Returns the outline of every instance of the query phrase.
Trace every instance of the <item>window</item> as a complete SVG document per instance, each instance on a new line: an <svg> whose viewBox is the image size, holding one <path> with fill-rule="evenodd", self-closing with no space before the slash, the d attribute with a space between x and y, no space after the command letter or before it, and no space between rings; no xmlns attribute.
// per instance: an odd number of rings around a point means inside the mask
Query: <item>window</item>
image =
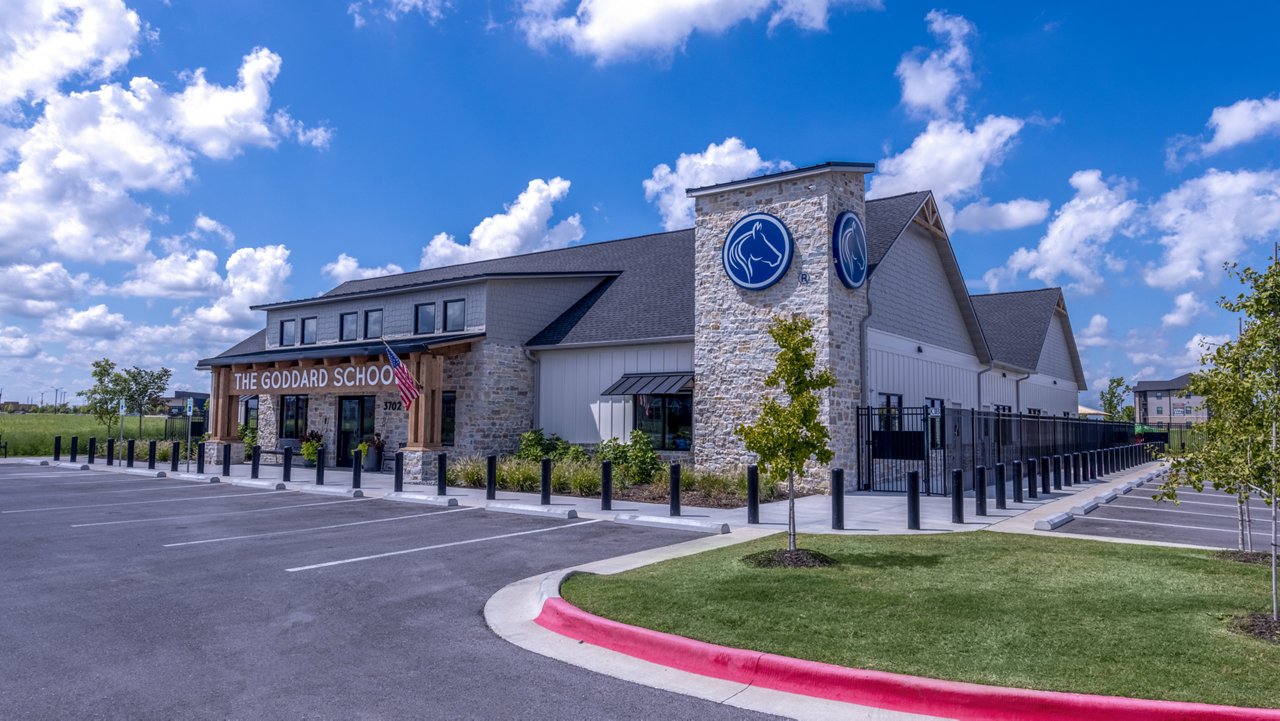
<svg viewBox="0 0 1280 721"><path fill-rule="evenodd" d="M886 431L892 431L901 430L902 416L902 394L879 393L879 430Z"/></svg>
<svg viewBox="0 0 1280 721"><path fill-rule="evenodd" d="M1155 398L1158 399L1162 399L1163 397L1163 392L1161 391L1156 391L1155 394Z"/></svg>
<svg viewBox="0 0 1280 721"><path fill-rule="evenodd" d="M415 334L430 334L435 332L436 323L435 320L435 303L423 303L415 306Z"/></svg>
<svg viewBox="0 0 1280 721"><path fill-rule="evenodd" d="M453 446L455 442L456 404L456 391L444 391L441 395L442 408L441 421L441 443L445 446Z"/></svg>
<svg viewBox="0 0 1280 721"><path fill-rule="evenodd" d="M1007 405L1000 405L998 404L993 407L996 413L1004 414L1008 414L1012 413L1012 407Z"/></svg>
<svg viewBox="0 0 1280 721"><path fill-rule="evenodd" d="M340 314L339 321L340 330L339 337L341 341L355 341L358 337L358 314L355 312L349 312Z"/></svg>
<svg viewBox="0 0 1280 721"><path fill-rule="evenodd" d="M382 328L382 309L370 310L365 312L365 328L364 337L367 339L381 338L383 333Z"/></svg>
<svg viewBox="0 0 1280 721"><path fill-rule="evenodd" d="M252 432L256 432L258 425L258 413L259 399L256 395L246 399L243 404L243 421L246 427Z"/></svg>
<svg viewBox="0 0 1280 721"><path fill-rule="evenodd" d="M633 428L642 431L649 436L656 450L686 451L692 448L692 394L680 394L678 395L635 395L634 400L634 419Z"/></svg>
<svg viewBox="0 0 1280 721"><path fill-rule="evenodd" d="M1162 406L1157 406L1156 409L1156 415L1163 415L1164 413L1164 407Z"/></svg>
<svg viewBox="0 0 1280 721"><path fill-rule="evenodd" d="M465 328L465 300L459 300L444 301L444 326L443 330L446 332L462 332Z"/></svg>
<svg viewBox="0 0 1280 721"><path fill-rule="evenodd" d="M317 317L302 318L301 344L314 344L316 341L317 325Z"/></svg>
<svg viewBox="0 0 1280 721"><path fill-rule="evenodd" d="M283 439L299 439L307 433L307 419L308 397L304 395L282 395L278 429L279 437Z"/></svg>
<svg viewBox="0 0 1280 721"><path fill-rule="evenodd" d="M936 398L925 398L928 415L928 431L930 448L935 449L943 447L943 416L945 405L945 400Z"/></svg>
<svg viewBox="0 0 1280 721"><path fill-rule="evenodd" d="M294 345L296 341L296 320L289 319L280 322L279 345L284 346Z"/></svg>
<svg viewBox="0 0 1280 721"><path fill-rule="evenodd" d="M1043 414L1042 409L1036 408L1028 408L1026 412L1028 415L1039 416Z"/></svg>

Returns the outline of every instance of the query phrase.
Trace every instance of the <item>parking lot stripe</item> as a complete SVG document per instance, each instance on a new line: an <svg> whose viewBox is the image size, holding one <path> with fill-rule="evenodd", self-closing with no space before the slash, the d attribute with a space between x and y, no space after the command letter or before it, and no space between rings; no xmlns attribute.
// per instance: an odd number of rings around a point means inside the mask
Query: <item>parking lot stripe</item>
<svg viewBox="0 0 1280 721"><path fill-rule="evenodd" d="M311 570L401 555L502 539L566 529L600 522L604 519L592 519L569 524L479 538L395 551L304 566L285 569L289 572L294 572Z"/></svg>
<svg viewBox="0 0 1280 721"><path fill-rule="evenodd" d="M291 493L295 491L262 491L250 493L230 494L220 494L193 498L159 499L144 501L110 503L102 504L93 504L6 510L0 513L5 514L81 509L146 504L180 502L227 498L232 497L266 495L281 493Z"/></svg>
<svg viewBox="0 0 1280 721"><path fill-rule="evenodd" d="M375 499L369 498L346 499L279 506L265 508L183 515L155 518L130 519L76 524L72 524L70 528L77 528L120 525L129 524L191 519L267 512L310 507L368 501Z"/></svg>
<svg viewBox="0 0 1280 721"><path fill-rule="evenodd" d="M481 507L461 507L452 509L391 517L328 525L324 526L270 532L219 538L163 544L164 548L170 548L211 543L278 536L315 531L327 530L353 526L419 518L479 509Z"/></svg>
<svg viewBox="0 0 1280 721"><path fill-rule="evenodd" d="M1121 509L1128 510L1137 510L1145 512L1152 512L1173 513L1181 515L1204 516L1221 519L1235 519L1235 513L1208 513L1177 509L1169 508L1158 508L1128 504L1118 505L1114 503L1103 508L1115 510Z"/></svg>
<svg viewBox="0 0 1280 721"><path fill-rule="evenodd" d="M109 490L84 490L83 493L102 494L112 494L134 492L144 492L166 490L202 489L209 487L206 485L199 485L188 483L182 485L160 486L147 486L136 488Z"/></svg>
<svg viewBox="0 0 1280 721"><path fill-rule="evenodd" d="M88 472L84 471L68 471L70 472L44 473L22 473L6 474L0 473L0 479L35 477L49 477L72 476L88 476Z"/></svg>
<svg viewBox="0 0 1280 721"><path fill-rule="evenodd" d="M1183 524L1176 524L1159 522L1143 521L1090 515L1090 516L1077 517L1076 521L1090 521L1124 523L1188 529L1193 529L1203 531L1214 531L1230 533L1234 532L1234 529L1227 529L1193 525ZM1059 528L1068 528L1072 524L1067 524Z"/></svg>

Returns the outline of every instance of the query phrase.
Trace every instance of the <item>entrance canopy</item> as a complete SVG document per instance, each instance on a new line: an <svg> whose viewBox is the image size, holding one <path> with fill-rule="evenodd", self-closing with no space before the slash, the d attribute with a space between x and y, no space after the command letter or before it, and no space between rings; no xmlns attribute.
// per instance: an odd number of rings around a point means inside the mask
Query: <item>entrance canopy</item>
<svg viewBox="0 0 1280 721"><path fill-rule="evenodd" d="M204 368L259 363L264 363L359 356L379 356L385 353L382 341L366 341L349 343L297 346L291 346L268 350L262 349L236 354L226 354L198 361L197 368ZM459 333L426 338L387 340L386 344L402 359L412 353L440 350L447 347L470 342L483 338L484 333Z"/></svg>
<svg viewBox="0 0 1280 721"><path fill-rule="evenodd" d="M661 395L692 392L694 375L690 372L678 372L676 373L630 373L622 375L621 378L604 391L600 395L613 396L646 395Z"/></svg>

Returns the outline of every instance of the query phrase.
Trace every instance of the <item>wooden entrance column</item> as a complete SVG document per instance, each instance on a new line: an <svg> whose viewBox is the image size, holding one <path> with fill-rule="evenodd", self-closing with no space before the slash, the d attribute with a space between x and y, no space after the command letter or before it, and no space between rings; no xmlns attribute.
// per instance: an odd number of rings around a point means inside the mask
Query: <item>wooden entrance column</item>
<svg viewBox="0 0 1280 721"><path fill-rule="evenodd" d="M406 364L413 377L420 385L420 395L412 404L409 410L408 439L405 451L423 451L441 448L441 428L444 357L427 353L410 353Z"/></svg>
<svg viewBox="0 0 1280 721"><path fill-rule="evenodd" d="M233 388L232 377L233 369L230 365L213 368L210 402L212 406L211 415L210 441L239 442L237 418L238 395L231 392Z"/></svg>

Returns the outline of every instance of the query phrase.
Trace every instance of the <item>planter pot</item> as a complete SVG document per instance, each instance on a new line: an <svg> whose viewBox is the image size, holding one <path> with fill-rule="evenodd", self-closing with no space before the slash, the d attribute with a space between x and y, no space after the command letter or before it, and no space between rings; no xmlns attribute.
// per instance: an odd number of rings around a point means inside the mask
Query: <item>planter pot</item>
<svg viewBox="0 0 1280 721"><path fill-rule="evenodd" d="M312 468L316 466L316 461L303 458L302 463L303 467Z"/></svg>
<svg viewBox="0 0 1280 721"><path fill-rule="evenodd" d="M371 449L362 461L362 467L364 471L373 472L380 472L382 464L382 453Z"/></svg>

